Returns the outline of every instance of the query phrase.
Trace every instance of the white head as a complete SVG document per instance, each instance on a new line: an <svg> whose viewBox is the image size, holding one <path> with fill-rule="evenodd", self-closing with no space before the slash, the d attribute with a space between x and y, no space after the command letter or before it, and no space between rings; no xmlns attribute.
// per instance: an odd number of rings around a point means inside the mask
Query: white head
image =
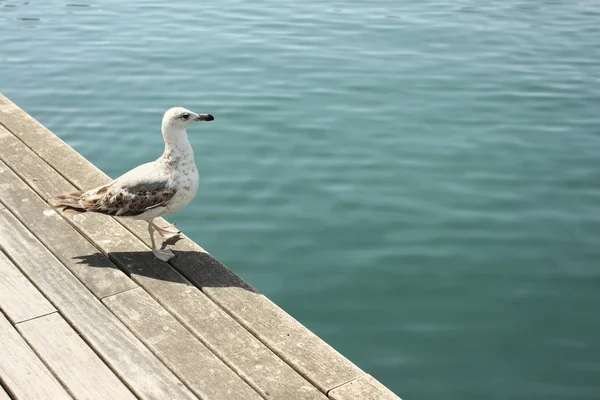
<svg viewBox="0 0 600 400"><path fill-rule="evenodd" d="M203 121L211 121L215 118L209 114L198 114L181 107L174 107L165 112L162 122L162 127L163 133L169 131L180 131L185 130L188 126L194 122Z"/></svg>

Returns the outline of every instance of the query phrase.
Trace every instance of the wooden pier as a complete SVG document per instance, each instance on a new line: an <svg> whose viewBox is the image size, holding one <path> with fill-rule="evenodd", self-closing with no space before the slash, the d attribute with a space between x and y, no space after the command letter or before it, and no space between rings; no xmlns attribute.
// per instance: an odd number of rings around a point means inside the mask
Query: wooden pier
<svg viewBox="0 0 600 400"><path fill-rule="evenodd" d="M272 399L392 400L398 397L347 359L187 238L171 246L177 257L166 263L153 257L145 223L125 220L89 213L66 218L49 209L46 200L56 194L100 185L110 180L106 175L4 96L0 96L0 400L13 399L57 400L64 399L180 399L235 400Z"/></svg>

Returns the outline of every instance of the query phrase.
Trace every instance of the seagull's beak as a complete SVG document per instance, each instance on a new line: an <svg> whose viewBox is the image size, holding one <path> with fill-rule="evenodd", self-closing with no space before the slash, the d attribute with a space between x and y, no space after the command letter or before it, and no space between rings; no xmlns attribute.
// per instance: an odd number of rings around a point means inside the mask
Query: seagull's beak
<svg viewBox="0 0 600 400"><path fill-rule="evenodd" d="M214 119L214 117L210 114L198 114L198 115L195 119L195 121L213 121Z"/></svg>

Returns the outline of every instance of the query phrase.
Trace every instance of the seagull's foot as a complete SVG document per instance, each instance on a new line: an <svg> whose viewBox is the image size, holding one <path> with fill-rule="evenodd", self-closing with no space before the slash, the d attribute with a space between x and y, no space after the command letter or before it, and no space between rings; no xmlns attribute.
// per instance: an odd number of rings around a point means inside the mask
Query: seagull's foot
<svg viewBox="0 0 600 400"><path fill-rule="evenodd" d="M179 237L181 233L179 230L175 228L175 224L171 224L164 227L160 227L156 224L152 223L153 228L164 238L166 239L170 239L175 237Z"/></svg>
<svg viewBox="0 0 600 400"><path fill-rule="evenodd" d="M153 250L153 255L154 253L155 257L161 260L166 262L167 261L176 256L175 255L169 248L160 248L162 249L157 249Z"/></svg>

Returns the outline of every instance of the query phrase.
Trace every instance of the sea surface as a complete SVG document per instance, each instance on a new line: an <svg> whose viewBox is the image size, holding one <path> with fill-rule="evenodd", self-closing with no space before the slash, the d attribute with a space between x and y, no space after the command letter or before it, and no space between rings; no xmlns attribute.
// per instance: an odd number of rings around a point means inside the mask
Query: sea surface
<svg viewBox="0 0 600 400"><path fill-rule="evenodd" d="M188 129L202 178L195 202L170 220L244 279L404 399L478 400L483 399L600 399L600 0L280 1L43 1L0 0L0 90L113 178L162 154L160 123L164 110L176 105L215 115L216 121Z"/></svg>

